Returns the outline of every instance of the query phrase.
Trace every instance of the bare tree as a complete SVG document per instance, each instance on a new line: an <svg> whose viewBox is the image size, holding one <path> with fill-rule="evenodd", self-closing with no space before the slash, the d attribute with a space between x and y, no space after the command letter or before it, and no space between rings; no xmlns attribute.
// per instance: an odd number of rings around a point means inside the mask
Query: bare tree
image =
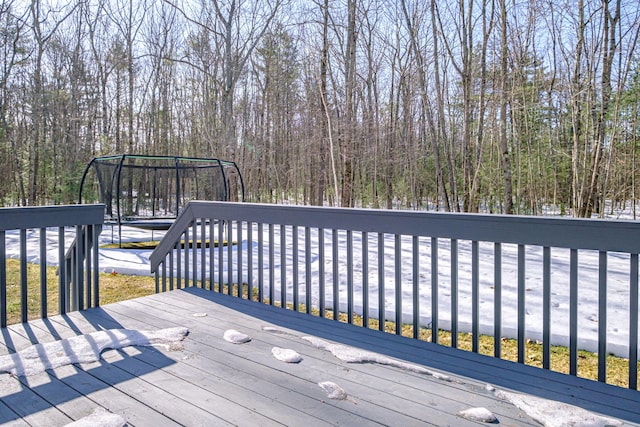
<svg viewBox="0 0 640 427"><path fill-rule="evenodd" d="M501 32L500 45L500 70L501 74L500 79L500 143L501 159L503 174L504 191L503 212L507 214L513 214L513 200L512 177L510 156L507 138L507 106L509 97L508 94L508 63L507 59L508 53L507 26L507 21L506 0L499 0Z"/></svg>

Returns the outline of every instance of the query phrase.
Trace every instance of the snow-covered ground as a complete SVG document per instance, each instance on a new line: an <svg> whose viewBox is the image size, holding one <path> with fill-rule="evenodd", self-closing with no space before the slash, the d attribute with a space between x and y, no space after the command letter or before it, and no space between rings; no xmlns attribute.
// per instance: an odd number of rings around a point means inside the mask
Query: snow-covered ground
<svg viewBox="0 0 640 427"><path fill-rule="evenodd" d="M607 300L607 351L622 356L627 356L629 337L629 254L610 253L608 257ZM578 342L580 348L597 352L598 320L598 253L594 251L579 251L579 273ZM552 344L569 345L569 250L551 249L551 322ZM539 341L542 337L542 248L527 246L526 251L526 333L528 338ZM502 245L502 336L517 337L517 245ZM493 335L494 255L493 243L479 243L479 258L480 332ZM305 297L305 244L301 233L298 248L298 279L293 278L293 251L289 239L283 268L279 246L279 227L274 227L274 288L276 300L280 297L281 267L286 270L288 302L296 285L302 302ZM100 267L102 271L123 274L150 275L150 250L129 250L117 249L100 249ZM460 330L471 330L471 242L460 241L458 248L458 324ZM451 310L450 241L441 239L438 244L438 289L439 328L450 328ZM419 255L420 305L421 324L429 325L431 321L431 239L420 239ZM403 318L405 322L412 322L413 304L412 282L413 278L411 238L402 239L400 260L401 270ZM395 319L395 256L393 235L385 241L385 270L383 274L385 285L385 312L389 319ZM368 252L370 316L375 317L378 311L378 258L376 237L372 236L367 245ZM362 312L362 242L359 233L353 233L354 303L357 312ZM340 306L346 309L347 299L347 279L346 234L340 233L339 238L338 276ZM311 261L312 302L318 305L319 259L318 240L316 232L311 233ZM253 286L259 286L257 232L254 228L254 241L249 252L245 230L241 244L244 259L242 275L243 281L247 281L246 258L250 251L253 255ZM329 308L332 304L333 262L331 255L331 234L325 234L325 270L326 303ZM122 242L151 240L151 232L123 226ZM27 230L29 261L38 262L39 230ZM8 257L17 257L19 253L19 237L17 232L7 232L6 240ZM48 234L47 262L52 263L57 260L57 232L51 230ZM268 247L265 242L263 261L263 285L267 296L270 281ZM119 241L117 231L107 226L100 237L101 244ZM237 277L237 246L232 246L232 274ZM223 250L225 281L228 270L225 246ZM163 232L153 231L153 239L162 238ZM268 240L268 230L265 226L264 237ZM217 267L217 249L213 249Z"/></svg>

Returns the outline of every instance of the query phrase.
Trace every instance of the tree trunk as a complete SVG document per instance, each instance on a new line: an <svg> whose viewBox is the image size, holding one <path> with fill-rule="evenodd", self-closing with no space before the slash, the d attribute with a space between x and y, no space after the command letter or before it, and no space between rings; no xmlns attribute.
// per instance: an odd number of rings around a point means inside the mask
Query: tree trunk
<svg viewBox="0 0 640 427"><path fill-rule="evenodd" d="M501 40L501 73L500 82L501 86L500 97L500 146L504 191L503 210L505 214L513 214L513 200L512 177L510 157L507 136L507 106L509 98L507 93L508 67L507 56L508 52L507 45L507 25L506 0L500 0Z"/></svg>

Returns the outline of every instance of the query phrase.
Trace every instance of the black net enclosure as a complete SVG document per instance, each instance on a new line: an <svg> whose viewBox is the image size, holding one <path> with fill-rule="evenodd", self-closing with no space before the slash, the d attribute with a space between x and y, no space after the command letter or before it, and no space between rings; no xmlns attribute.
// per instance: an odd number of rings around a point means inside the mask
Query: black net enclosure
<svg viewBox="0 0 640 427"><path fill-rule="evenodd" d="M174 220L189 200L226 201L244 201L244 185L240 171L235 162L212 158L202 158L122 154L94 158L87 165L80 186L79 203L105 203L105 221L142 226L147 222L168 223Z"/></svg>

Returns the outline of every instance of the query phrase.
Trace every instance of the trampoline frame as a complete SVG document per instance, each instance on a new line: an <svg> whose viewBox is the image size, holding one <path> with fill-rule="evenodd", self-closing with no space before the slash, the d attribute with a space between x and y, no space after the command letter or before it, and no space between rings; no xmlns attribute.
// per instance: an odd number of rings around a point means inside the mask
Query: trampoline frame
<svg viewBox="0 0 640 427"><path fill-rule="evenodd" d="M231 197L231 189L226 170L236 171L238 177L240 201L245 202L245 189L242 175L236 163L231 161L214 158L205 158L181 156L147 155L131 154L120 154L116 155L94 157L86 166L80 184L78 203L83 204L83 190L88 175L92 167L96 168L96 178L99 188L101 202L107 204L107 200L102 200L107 193L105 189L106 184L111 186L111 199L107 205L112 209L114 198L116 203L116 215L109 215L105 210L105 224L118 225L120 235L122 225L153 230L167 230L175 220L181 209L181 170L203 168L215 168L219 167L224 188L224 198L214 200L229 201ZM122 171L128 169L138 169L155 170L152 186L152 216L124 216L121 211L122 185ZM175 170L175 215L155 216L157 192L157 170ZM115 168L109 182L105 182L97 171L97 165L102 162L110 162L110 166ZM159 165L147 164L127 164L128 160L158 161ZM196 195L199 191L197 173L195 177L196 187ZM182 162L193 162L193 164L186 165ZM114 196L114 179L116 184Z"/></svg>

